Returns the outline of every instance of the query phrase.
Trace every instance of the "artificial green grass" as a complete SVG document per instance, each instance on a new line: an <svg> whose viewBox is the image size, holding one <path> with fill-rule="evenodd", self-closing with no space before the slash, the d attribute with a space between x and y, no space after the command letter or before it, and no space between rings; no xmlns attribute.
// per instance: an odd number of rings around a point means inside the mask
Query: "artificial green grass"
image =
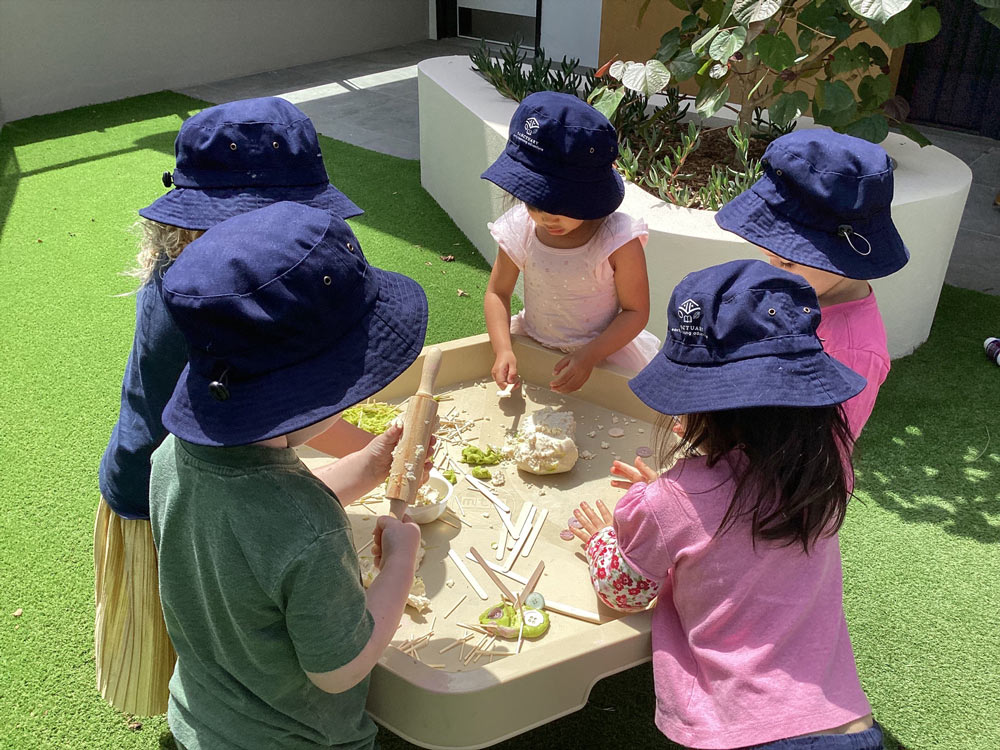
<svg viewBox="0 0 1000 750"><path fill-rule="evenodd" d="M134 255L134 238L127 232L137 209L164 192L158 176L173 166L172 142L181 121L205 104L169 92L10 123L0 134L0 468L0 750L172 747L163 717L141 719L141 730L103 702L94 689L92 527L97 500L96 466L117 413L121 377L132 334L133 310L133 280L119 275ZM1000 667L1000 596L1000 428L995 422L1000 370L983 357L984 321L1000 321L1000 298L945 287L930 340L916 354L895 362L859 447L858 494L842 533L847 615L863 684L888 735L887 748L985 750L1000 747ZM488 267L445 214L419 186L419 164L322 139L333 181L369 212L351 222L368 257L377 265L406 272L426 286L432 307L428 341L446 340L483 331L481 300ZM501 745L505 748L547 748L591 744L609 747L672 747L654 728L651 678L647 665L597 683L587 708ZM410 746L382 732L382 746L388 750ZM445 253L457 257L452 264L438 260Z"/></svg>

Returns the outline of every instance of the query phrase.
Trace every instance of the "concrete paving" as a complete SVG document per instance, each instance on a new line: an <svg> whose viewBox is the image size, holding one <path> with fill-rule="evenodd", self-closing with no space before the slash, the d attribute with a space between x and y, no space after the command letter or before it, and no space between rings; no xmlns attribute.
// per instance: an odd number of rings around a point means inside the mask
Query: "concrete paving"
<svg viewBox="0 0 1000 750"><path fill-rule="evenodd" d="M477 43L459 38L436 41L428 40L402 46L216 82L181 90L185 94L216 103L257 96L279 95L291 100L312 118L319 132L332 138L402 158L419 159L419 145L416 64L424 58L468 53ZM1000 296L1000 209L994 203L1000 196L1000 141L969 134L930 127L920 127L933 143L965 161L973 171L973 181L946 276L946 283Z"/></svg>

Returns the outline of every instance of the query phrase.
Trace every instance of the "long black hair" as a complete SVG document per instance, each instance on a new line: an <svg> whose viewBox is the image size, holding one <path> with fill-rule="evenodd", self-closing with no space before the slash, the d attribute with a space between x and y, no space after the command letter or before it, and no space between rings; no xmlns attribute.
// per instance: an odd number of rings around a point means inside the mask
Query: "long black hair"
<svg viewBox="0 0 1000 750"><path fill-rule="evenodd" d="M765 540L785 545L800 544L806 554L818 538L836 533L843 521L854 480L850 459L853 442L843 410L839 405L821 407L758 407L687 414L683 441L661 441L661 465L668 466L679 457L693 451L705 454L709 468L721 461L731 461L737 488L715 535L724 533L738 523L749 523L753 541ZM672 418L668 417L659 424L661 436ZM734 449L738 449L746 459L734 458Z"/></svg>

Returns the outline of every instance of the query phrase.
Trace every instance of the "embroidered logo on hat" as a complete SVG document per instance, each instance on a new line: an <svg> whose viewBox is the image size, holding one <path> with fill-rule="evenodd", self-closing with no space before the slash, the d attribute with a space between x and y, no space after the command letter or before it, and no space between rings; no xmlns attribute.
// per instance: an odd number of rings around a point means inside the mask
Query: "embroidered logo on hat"
<svg viewBox="0 0 1000 750"><path fill-rule="evenodd" d="M693 300L689 298L677 308L679 318L685 323L690 323L701 317L701 307Z"/></svg>
<svg viewBox="0 0 1000 750"><path fill-rule="evenodd" d="M677 306L676 311L678 321L676 327L670 327L670 331L684 337L706 337L706 332L704 326L698 322L702 317L702 308L700 304L689 297L684 302Z"/></svg>
<svg viewBox="0 0 1000 750"><path fill-rule="evenodd" d="M530 135L532 135L539 129L540 125L538 121L535 117L530 117L525 121L524 126L524 130Z"/></svg>

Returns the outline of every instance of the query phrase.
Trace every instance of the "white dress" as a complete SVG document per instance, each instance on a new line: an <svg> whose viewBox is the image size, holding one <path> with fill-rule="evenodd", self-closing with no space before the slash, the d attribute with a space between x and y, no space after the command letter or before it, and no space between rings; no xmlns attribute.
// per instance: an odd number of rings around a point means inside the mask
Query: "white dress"
<svg viewBox="0 0 1000 750"><path fill-rule="evenodd" d="M545 346L569 353L587 344L605 330L621 310L614 281L614 273L609 261L610 254L637 237L644 247L648 239L646 223L618 211L610 215L587 243L579 247L566 249L548 247L537 238L534 224L523 204L519 204L487 226L500 247L512 260L524 276L524 309L511 319L511 333L528 335ZM660 342L652 333L643 330L629 343L605 360L636 373L652 360L659 350Z"/></svg>

